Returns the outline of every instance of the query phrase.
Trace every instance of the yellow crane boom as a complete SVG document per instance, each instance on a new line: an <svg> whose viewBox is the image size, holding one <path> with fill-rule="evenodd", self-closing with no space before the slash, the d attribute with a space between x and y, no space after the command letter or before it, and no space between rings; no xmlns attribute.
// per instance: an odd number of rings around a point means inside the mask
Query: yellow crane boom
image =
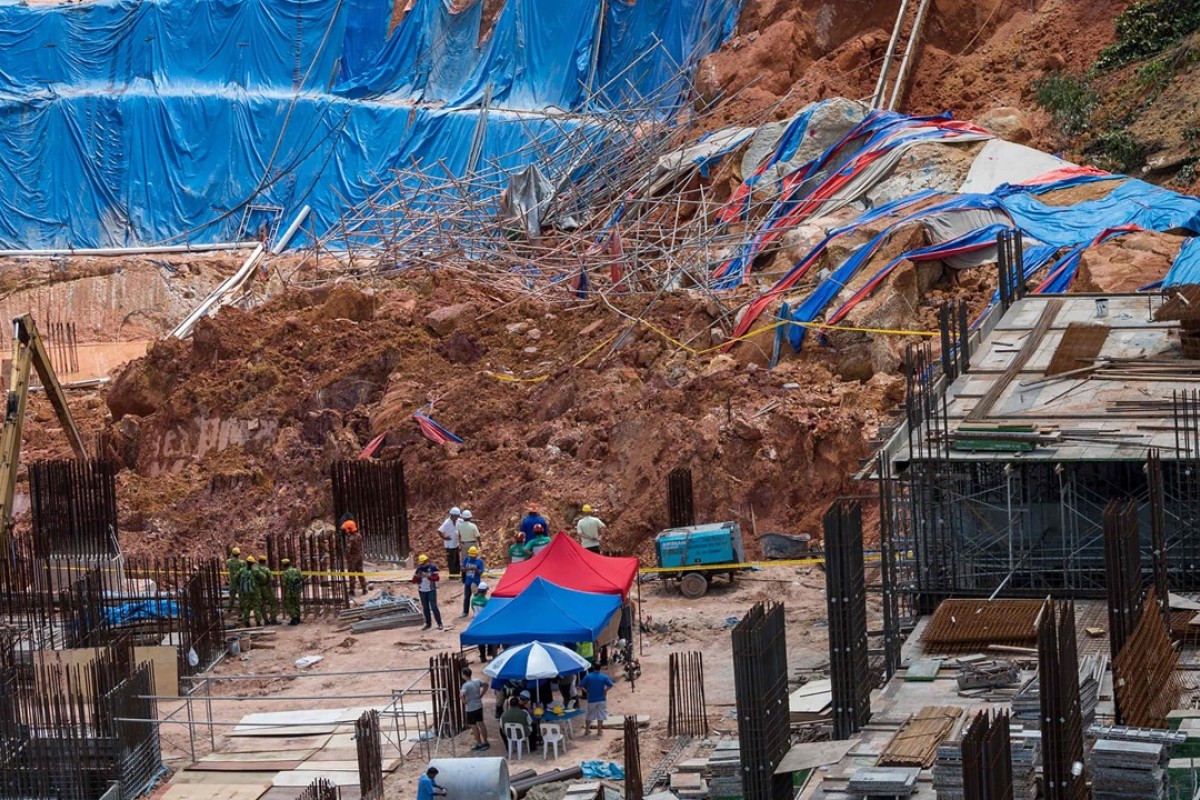
<svg viewBox="0 0 1200 800"><path fill-rule="evenodd" d="M13 348L3 426L0 436L0 566L6 571L11 557L10 546L13 523L13 503L17 478L24 420L28 401L29 383L32 369L36 370L48 398L77 458L82 459L87 457L86 447L68 408L65 395L52 368L50 358L43 344L31 315L26 314L14 319Z"/></svg>

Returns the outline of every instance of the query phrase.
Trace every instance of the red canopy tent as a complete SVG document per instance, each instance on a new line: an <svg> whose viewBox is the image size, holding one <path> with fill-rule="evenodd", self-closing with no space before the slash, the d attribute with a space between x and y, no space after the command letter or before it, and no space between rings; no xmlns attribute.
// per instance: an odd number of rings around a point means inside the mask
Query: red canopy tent
<svg viewBox="0 0 1200 800"><path fill-rule="evenodd" d="M492 592L493 597L515 597L531 584L535 578L540 577L563 588L578 591L626 596L636 577L639 563L635 557L611 557L595 554L585 549L564 532L554 536L549 544L530 560L510 565Z"/></svg>

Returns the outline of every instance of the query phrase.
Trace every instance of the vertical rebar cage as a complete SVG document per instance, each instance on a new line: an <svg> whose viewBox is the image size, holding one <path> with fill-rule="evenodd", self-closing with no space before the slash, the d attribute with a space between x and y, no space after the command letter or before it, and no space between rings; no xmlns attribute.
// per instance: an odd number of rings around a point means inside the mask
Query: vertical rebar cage
<svg viewBox="0 0 1200 800"><path fill-rule="evenodd" d="M783 605L776 603L757 603L733 629L732 636L739 743L743 773L743 796L748 800L789 800L792 790L790 773L776 775L775 770L786 754L789 746L790 715L788 702L786 637Z"/></svg>

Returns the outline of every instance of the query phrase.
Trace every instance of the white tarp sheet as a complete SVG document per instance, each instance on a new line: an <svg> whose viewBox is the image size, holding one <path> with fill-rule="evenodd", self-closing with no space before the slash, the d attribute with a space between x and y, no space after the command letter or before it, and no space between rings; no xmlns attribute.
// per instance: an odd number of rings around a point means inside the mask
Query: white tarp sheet
<svg viewBox="0 0 1200 800"><path fill-rule="evenodd" d="M991 193L1001 185L1022 183L1049 172L1074 165L1047 153L1000 139L992 139L984 147L974 161L963 184L960 188L961 193Z"/></svg>

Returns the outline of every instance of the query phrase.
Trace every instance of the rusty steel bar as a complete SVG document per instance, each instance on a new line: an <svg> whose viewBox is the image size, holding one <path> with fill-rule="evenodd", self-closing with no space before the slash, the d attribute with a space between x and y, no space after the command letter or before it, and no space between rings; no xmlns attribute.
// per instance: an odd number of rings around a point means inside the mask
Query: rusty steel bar
<svg viewBox="0 0 1200 800"><path fill-rule="evenodd" d="M753 606L732 632L737 719L743 779L743 795L746 800L791 800L791 774L774 774L789 748L790 713L788 704L786 636L783 605L776 603L760 603Z"/></svg>

